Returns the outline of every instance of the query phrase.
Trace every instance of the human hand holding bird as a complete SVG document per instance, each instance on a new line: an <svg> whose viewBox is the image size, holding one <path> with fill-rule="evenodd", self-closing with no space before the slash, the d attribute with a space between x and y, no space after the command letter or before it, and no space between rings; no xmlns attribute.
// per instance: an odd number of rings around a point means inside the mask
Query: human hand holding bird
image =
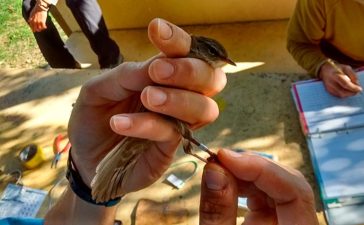
<svg viewBox="0 0 364 225"><path fill-rule="evenodd" d="M94 78L83 87L72 114L69 126L70 139L73 146L72 156L85 183L90 185L92 179L95 175L95 168L100 163L98 174L92 186L97 201L106 201L111 198L144 188L157 180L169 166L181 138L181 130L176 128L176 124L182 124L181 128L186 128L185 123L189 124L187 129L195 129L214 121L218 115L218 109L216 104L210 97L222 90L226 83L226 77L220 68L214 68L213 65L197 59L200 55L189 55L195 39L181 29L161 19L155 19L150 23L148 32L150 39L155 46L161 50L161 54L143 63L125 63L101 76ZM229 61L224 50L208 47L203 52L211 51L212 55L221 54L217 56L220 61ZM100 162L109 152L115 146L114 151L122 154L117 157L107 157ZM101 164L109 167L100 168ZM100 191L102 185L107 187ZM188 55L195 58L184 58ZM125 147L119 148L118 143Z"/></svg>

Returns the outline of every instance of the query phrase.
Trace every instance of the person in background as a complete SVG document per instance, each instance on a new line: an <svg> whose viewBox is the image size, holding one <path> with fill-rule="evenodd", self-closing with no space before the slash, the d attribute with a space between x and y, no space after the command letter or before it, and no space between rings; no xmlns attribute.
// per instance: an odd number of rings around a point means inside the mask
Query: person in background
<svg viewBox="0 0 364 225"><path fill-rule="evenodd" d="M22 7L22 15L29 25L35 37L37 43L42 53L46 60L52 68L80 68L80 65L71 54L65 46L51 18L48 14L49 8L54 6L58 0L23 0ZM124 60L117 45L110 37L99 6L96 0L66 0L66 3L72 12L81 29L89 41L92 49L98 57L99 65L101 69L108 68L112 68L120 64Z"/></svg>
<svg viewBox="0 0 364 225"><path fill-rule="evenodd" d="M176 118L186 122L196 129L213 122L218 117L218 106L211 98L223 89L226 83L226 74L219 68L214 69L204 61L194 58L185 58L190 49L191 41L190 35L178 27L162 19L153 19L149 25L148 32L150 40L161 53L144 62L127 62L92 79L85 83L74 106L69 123L68 132L72 147L69 167L79 175L80 180L75 183L69 178L70 186L46 215L44 220L33 221L33 225L67 225L76 224L99 225L112 225L116 215L116 206L114 201L97 205L89 198L91 194L79 195L81 187L80 181L89 187L99 161L125 136L135 137L152 140L153 144L143 152L135 166L131 170L126 182L122 182L121 187L127 194L144 188L158 180L171 164L182 137L174 125L165 115ZM281 166L274 162L256 155L245 153L241 154L223 148L217 152L218 163L210 162L206 164L202 175L200 206L200 225L236 225L238 195L247 197L250 210L246 216L244 225L269 225L273 224L288 225L297 224L318 225L315 211L314 196L311 188L301 173L296 170ZM137 112L135 101L140 99L149 112Z"/></svg>
<svg viewBox="0 0 364 225"><path fill-rule="evenodd" d="M355 69L364 66L364 41L363 43L364 33L362 28L364 24L364 0L347 0L343 1L333 0L298 0L294 13L289 22L287 41L287 49L300 66L307 70L310 74L322 80L328 92L337 97L345 97L352 96L362 91Z"/></svg>

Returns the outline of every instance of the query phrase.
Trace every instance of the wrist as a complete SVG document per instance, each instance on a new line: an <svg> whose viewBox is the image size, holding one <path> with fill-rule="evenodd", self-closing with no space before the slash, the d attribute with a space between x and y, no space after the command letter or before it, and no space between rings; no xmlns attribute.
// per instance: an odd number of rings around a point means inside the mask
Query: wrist
<svg viewBox="0 0 364 225"><path fill-rule="evenodd" d="M94 165L94 164L91 160L85 159L82 158L77 152L74 147L72 147L72 151L69 152L69 158L71 155L72 159L72 164L73 166L77 171L82 179L83 182L89 187L91 187L91 182L96 173L96 169L97 165ZM88 163L83 163L86 162Z"/></svg>
<svg viewBox="0 0 364 225"><path fill-rule="evenodd" d="M45 220L44 225L60 225L83 224L93 225L106 224L113 224L115 217L116 211L116 207L107 207L96 205L90 204L81 199L74 193L69 186L57 201L57 203L49 210L45 216Z"/></svg>
<svg viewBox="0 0 364 225"><path fill-rule="evenodd" d="M44 0L37 0L37 4L36 5L39 11L49 11L49 8L51 4L48 2Z"/></svg>
<svg viewBox="0 0 364 225"><path fill-rule="evenodd" d="M117 204L121 199L121 197L114 198L104 202L95 201L92 195L92 191L89 185L88 185L84 182L76 165L73 158L71 149L70 148L67 166L67 170L66 177L68 180L71 188L74 194L87 203L93 205L97 205L102 206L111 207Z"/></svg>
<svg viewBox="0 0 364 225"><path fill-rule="evenodd" d="M333 70L332 69L332 67L326 60L326 62L322 64L319 71L318 76L319 79L323 80L328 73L329 75L329 71Z"/></svg>
<svg viewBox="0 0 364 225"><path fill-rule="evenodd" d="M322 79L322 75L323 71L324 71L327 69L323 67L327 67L328 61L328 59L325 59L323 60L317 65L316 69L316 73L315 73L317 78L320 79Z"/></svg>

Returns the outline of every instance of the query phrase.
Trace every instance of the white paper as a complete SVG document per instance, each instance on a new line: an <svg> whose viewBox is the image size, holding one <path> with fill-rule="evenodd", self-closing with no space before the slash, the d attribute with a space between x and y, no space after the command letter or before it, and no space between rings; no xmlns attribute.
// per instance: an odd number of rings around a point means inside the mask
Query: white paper
<svg viewBox="0 0 364 225"><path fill-rule="evenodd" d="M346 126L350 127L350 122L353 123L355 122L355 126L364 125L364 94L360 93L354 96L343 98L336 97L327 92L321 80L316 82L305 82L301 84L297 84L295 87L298 93L299 99L296 99L296 103L300 104L306 122L310 133L320 132L324 132L328 125L327 121L336 120L332 122L342 122L342 124L334 124L335 127L340 126L343 130ZM363 86L364 83L364 72L358 73L359 81ZM324 126L319 127L322 123Z"/></svg>
<svg viewBox="0 0 364 225"><path fill-rule="evenodd" d="M48 192L42 190L34 189L27 187L12 184L8 184L2 195L0 199L0 218L11 217L35 217L41 206Z"/></svg>
<svg viewBox="0 0 364 225"><path fill-rule="evenodd" d="M331 198L336 198L344 196L349 196L364 195L364 128L349 130L348 133L340 133L335 132L318 135L309 139L310 149L317 167L315 170L317 176L319 176L320 185L323 185L324 199Z"/></svg>

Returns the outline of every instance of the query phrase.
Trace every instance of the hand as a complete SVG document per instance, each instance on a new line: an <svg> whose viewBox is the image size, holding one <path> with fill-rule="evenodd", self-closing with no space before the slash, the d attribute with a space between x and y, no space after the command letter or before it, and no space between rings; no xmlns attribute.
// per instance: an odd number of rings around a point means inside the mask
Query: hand
<svg viewBox="0 0 364 225"><path fill-rule="evenodd" d="M133 174L138 174L138 176L127 177L127 187L123 187L127 193L146 187L158 179L169 166L181 138L171 122L164 115L174 117L187 122L193 128L201 127L215 120L218 115L218 106L210 97L222 90L226 83L226 77L221 69L214 69L203 61L193 58L182 58L189 52L191 39L187 33L178 27L160 19L155 19L150 24L148 29L149 39L162 53L145 62L138 63L134 62L125 63L87 82L82 88L72 113L69 124L69 135L72 146L72 156L86 184L90 184L91 180L95 174L95 168L103 157L125 136L129 136L152 140L153 146L144 152L133 169ZM139 99L150 112L136 113L136 107Z"/></svg>
<svg viewBox="0 0 364 225"><path fill-rule="evenodd" d="M244 225L269 225L273 224L288 225L295 224L318 225L318 221L315 213L314 196L311 188L299 171L292 169L282 167L274 162L256 155L245 153L241 154L226 150L220 150L218 153L218 158L221 164L209 163L205 166L201 188L200 217L200 224L218 225L229 225L236 224L237 205L237 196L248 197L248 206L250 210L245 217Z"/></svg>
<svg viewBox="0 0 364 225"><path fill-rule="evenodd" d="M346 74L342 74L335 69L330 63L326 63L322 65L319 73L319 77L321 78L324 83L326 90L331 94L338 97L347 97L355 95L363 90L358 83L358 79L356 74L350 66L346 65L338 64L338 67Z"/></svg>
<svg viewBox="0 0 364 225"><path fill-rule="evenodd" d="M47 11L36 5L31 12L28 21L28 23L33 33L34 32L40 32L43 30L47 29L46 23L47 15Z"/></svg>

